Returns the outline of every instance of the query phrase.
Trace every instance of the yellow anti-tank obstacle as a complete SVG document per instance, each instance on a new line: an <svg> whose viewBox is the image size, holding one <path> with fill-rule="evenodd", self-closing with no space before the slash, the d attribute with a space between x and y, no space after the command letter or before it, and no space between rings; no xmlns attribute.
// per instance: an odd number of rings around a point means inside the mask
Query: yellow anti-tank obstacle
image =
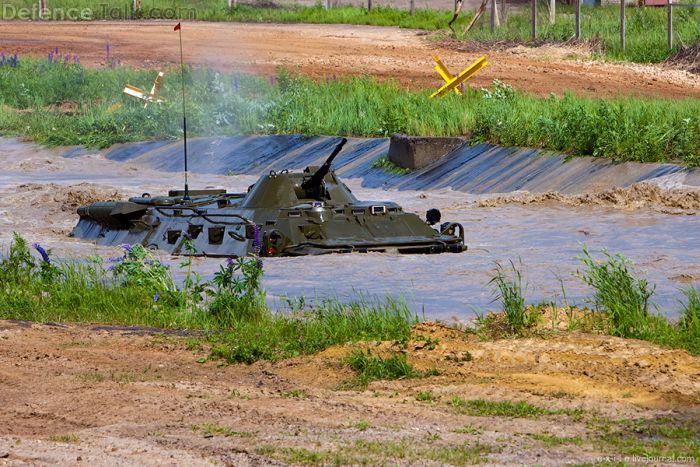
<svg viewBox="0 0 700 467"><path fill-rule="evenodd" d="M434 59L436 63L435 69L440 75L446 83L437 91L430 96L430 98L441 97L452 90L457 94L461 94L458 86L469 79L488 64L485 58L481 57L474 62L457 76L452 75L446 67L438 57L434 55Z"/></svg>

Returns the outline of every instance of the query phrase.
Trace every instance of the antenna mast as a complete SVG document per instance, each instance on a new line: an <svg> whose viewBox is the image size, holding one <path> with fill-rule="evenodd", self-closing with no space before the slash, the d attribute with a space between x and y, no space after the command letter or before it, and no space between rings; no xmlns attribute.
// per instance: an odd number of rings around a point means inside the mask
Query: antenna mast
<svg viewBox="0 0 700 467"><path fill-rule="evenodd" d="M183 200L190 200L188 182L188 167L187 144L186 110L185 97L185 88L184 67L181 23L178 23L174 29L179 32L181 74L182 92L182 102L183 124L184 148L184 193Z"/></svg>

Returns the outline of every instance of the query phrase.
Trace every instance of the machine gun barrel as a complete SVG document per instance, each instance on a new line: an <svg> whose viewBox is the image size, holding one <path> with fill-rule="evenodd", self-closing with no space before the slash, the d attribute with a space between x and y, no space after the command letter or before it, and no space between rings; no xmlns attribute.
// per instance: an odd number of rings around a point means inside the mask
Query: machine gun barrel
<svg viewBox="0 0 700 467"><path fill-rule="evenodd" d="M343 138L340 142L335 148L331 154L320 168L309 178L304 181L301 186L305 190L312 189L320 185L325 176L329 173L331 165L335 157L339 154L343 147L347 142L347 138Z"/></svg>

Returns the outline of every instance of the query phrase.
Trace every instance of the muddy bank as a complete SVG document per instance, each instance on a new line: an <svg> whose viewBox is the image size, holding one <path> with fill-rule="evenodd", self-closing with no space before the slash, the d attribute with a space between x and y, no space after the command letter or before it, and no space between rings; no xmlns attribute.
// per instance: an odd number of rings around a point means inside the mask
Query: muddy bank
<svg viewBox="0 0 700 467"><path fill-rule="evenodd" d="M339 389L355 375L343 361L352 346L333 347L318 355L273 363L223 366L217 361L196 362L208 355L207 347L188 346L185 339L159 335L135 335L116 330L95 331L82 326L52 326L0 321L0 392L4 409L0 413L0 464L110 464L118 461L128 465L221 465L276 465L280 463L439 465L447 463L532 464L599 463L601 456L624 456L625 443L689 455L700 414L699 386L700 360L682 351L664 350L648 343L593 335L564 335L547 338L484 342L457 331L430 324L416 327L405 349L409 362L419 369L437 368L439 376L372 383L365 389ZM455 397L465 401L521 401L552 413L540 415L498 415L464 409L452 403ZM689 433L687 439L671 439L661 433ZM390 350L392 343L383 343L377 351Z"/></svg>
<svg viewBox="0 0 700 467"><path fill-rule="evenodd" d="M477 207L493 207L505 204L535 205L549 203L558 203L570 206L599 206L612 207L629 210L640 209L651 209L670 214L684 214L695 215L700 208L700 189L664 189L652 183L647 182L634 184L626 188L614 188L602 191L577 195L567 195L556 192L549 192L536 194L528 193L520 193L509 195L501 195L476 202Z"/></svg>

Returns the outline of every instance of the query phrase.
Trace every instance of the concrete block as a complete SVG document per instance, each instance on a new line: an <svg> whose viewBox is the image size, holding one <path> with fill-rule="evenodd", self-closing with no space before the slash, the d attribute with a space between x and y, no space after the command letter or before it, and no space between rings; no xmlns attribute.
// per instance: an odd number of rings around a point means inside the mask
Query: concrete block
<svg viewBox="0 0 700 467"><path fill-rule="evenodd" d="M391 136L388 156L390 161L400 167L413 170L422 168L438 160L456 148L466 143L466 138L454 137L422 137L397 134Z"/></svg>

